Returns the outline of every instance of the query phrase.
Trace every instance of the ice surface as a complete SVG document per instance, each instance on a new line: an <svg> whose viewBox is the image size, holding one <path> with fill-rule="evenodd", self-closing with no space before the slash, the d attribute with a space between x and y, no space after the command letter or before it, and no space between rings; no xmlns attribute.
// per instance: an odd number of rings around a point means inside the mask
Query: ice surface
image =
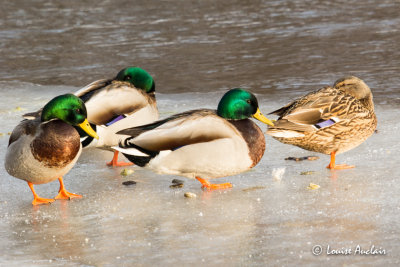
<svg viewBox="0 0 400 267"><path fill-rule="evenodd" d="M217 1L213 0L191 1L164 0L160 1L93 0L79 1L14 0L2 2L0 13L0 266L288 266L400 266L399 238L400 234L399 160L400 54L400 2L391 0L372 1L338 0ZM267 149L261 162L249 172L215 181L233 183L233 189L217 192L202 192L199 182L179 177L158 175L136 167L130 176L120 176L122 168L114 169L104 166L113 153L94 149L85 150L75 167L65 177L64 182L69 191L82 194L84 198L56 202L47 206L31 207L32 195L26 183L10 176L4 170L3 161L8 142L8 135L20 120L23 113L41 108L54 95L73 91L97 79L113 77L118 70L130 65L142 66L155 78L158 103L163 118L177 112L201 107L215 108L221 95L229 88L240 87L248 88L257 94L263 114L267 113L310 91L329 85L344 75L355 75L363 79L373 90L378 120L378 132L357 148L337 157L337 162L357 165L355 169L330 172L325 168L330 157L282 144L266 135ZM327 255L327 245L334 249L355 249L358 244L367 250L373 245L386 251L384 256ZM43 198L57 195L58 181L34 187ZM317 155L319 160L295 162L284 158ZM169 188L174 177L184 180L184 188ZM322 255L312 255L312 247L322 245ZM184 192L196 193L197 198L184 198ZM310 183L320 185L318 190L307 189ZM136 181L135 185L126 186L121 183L129 180Z"/></svg>
<svg viewBox="0 0 400 267"><path fill-rule="evenodd" d="M93 149L85 150L75 167L63 178L68 191L83 194L84 198L67 201L57 201L50 205L31 207L32 195L26 183L8 175L1 163L0 168L0 266L44 266L48 265L89 266L180 266L197 265L216 266L280 265L363 264L382 265L399 261L398 238L400 234L399 217L399 171L398 167L399 135L398 105L387 104L388 100L376 98L376 110L379 122L378 132L358 147L337 157L337 162L357 165L353 170L330 171L325 168L329 161L329 156L310 152L291 146L282 144L266 135L267 149L262 160L254 169L240 175L213 180L217 182L232 182L234 187L229 190L210 192L202 191L197 181L175 176L162 176L137 167L131 167L136 171L128 176L120 176L121 168L111 168L104 165L112 156L111 152ZM29 84L0 83L0 90L11 89L12 93L2 95L0 135L0 158L4 159L8 136L24 112L35 110L56 94L73 91L78 88L41 86ZM221 93L208 93L156 94L162 117L195 107L215 108ZM344 256L326 255L326 246L336 249L361 247L368 250L373 245L386 251L385 256ZM292 96L275 98L259 93L260 108L265 114L287 103ZM57 194L58 181L35 187L40 196L52 198ZM320 160L299 162L284 160L288 156L301 156L318 155ZM173 178L184 179L184 187L173 189L169 187ZM314 245L321 245L324 250L322 255L314 256L311 252ZM185 191L197 194L197 198L184 198ZM306 189L311 182L321 187L316 190ZM130 180L137 181L135 185L125 186L121 183ZM307 176L301 172L315 171ZM13 97L21 94L28 97Z"/></svg>

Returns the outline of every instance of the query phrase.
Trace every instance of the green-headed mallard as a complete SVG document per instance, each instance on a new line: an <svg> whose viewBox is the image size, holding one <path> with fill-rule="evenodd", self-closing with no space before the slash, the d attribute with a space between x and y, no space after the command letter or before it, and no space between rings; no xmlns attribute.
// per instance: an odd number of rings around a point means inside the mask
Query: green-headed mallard
<svg viewBox="0 0 400 267"><path fill-rule="evenodd" d="M132 136L120 143L120 147L114 147L121 152L131 161L139 166L147 167L158 173L179 175L199 180L204 187L212 189L228 188L233 186L229 183L223 184L210 184L207 179L233 175L247 170L255 166L263 156L265 148L265 138L259 127L248 118L253 117L267 124L274 125L260 113L256 97L250 92L237 88L227 92L220 101L217 110L205 109L193 110L174 115L166 119L142 126L130 128L117 132L120 134Z"/></svg>
<svg viewBox="0 0 400 267"><path fill-rule="evenodd" d="M121 137L114 134L120 130L129 127L143 125L157 120L159 116L156 103L155 94L155 83L151 75L144 70L138 67L127 67L119 72L114 79L105 79L96 81L88 85L75 93L75 95L81 98L85 103L88 113L88 120L99 135L99 139L95 145L100 148L112 151L111 147L117 145ZM131 165L132 163L118 162L118 151L114 151L114 158L106 165L119 166ZM82 141L84 147L90 144L94 139L80 131L81 136L87 138Z"/></svg>
<svg viewBox="0 0 400 267"><path fill-rule="evenodd" d="M98 138L97 134L90 126L86 118L87 116L85 105L81 99L71 94L66 94L54 98L44 106L41 112L36 113L36 117L30 120L24 120L15 127L10 137L5 162L5 168L9 174L17 178L27 181L32 191L34 198L32 204L35 205L53 202L54 199L50 199L40 198L34 191L33 184L41 184L51 182L58 178L60 185L59 193L55 199L67 199L82 196L71 193L65 190L62 177L73 167L81 152L82 147L80 141L80 136L73 126L79 126L92 137Z"/></svg>
<svg viewBox="0 0 400 267"><path fill-rule="evenodd" d="M295 145L308 150L332 155L331 160L327 168L332 169L341 169L352 168L355 166L341 165L335 165L335 155L339 153L345 152L359 145L367 139L374 131L377 125L377 120L374 111L373 97L370 88L360 79L353 76L349 76L336 81L333 87L326 87L308 94L271 113L279 116L273 127L269 127L267 133L283 143Z"/></svg>

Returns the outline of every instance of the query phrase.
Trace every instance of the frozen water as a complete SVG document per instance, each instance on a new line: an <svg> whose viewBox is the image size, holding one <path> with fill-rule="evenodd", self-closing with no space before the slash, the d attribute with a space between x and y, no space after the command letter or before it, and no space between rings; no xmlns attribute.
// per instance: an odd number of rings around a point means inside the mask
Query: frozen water
<svg viewBox="0 0 400 267"><path fill-rule="evenodd" d="M0 261L4 266L29 265L35 266L52 265L86 266L177 265L285 265L335 263L344 264L350 261L354 264L370 263L375 265L398 261L399 211L399 185L396 153L399 149L398 138L399 123L396 107L384 100L376 99L376 108L379 121L378 132L357 148L338 156L337 161L357 165L354 170L330 171L325 168L329 160L329 156L308 152L293 146L284 145L267 136L267 149L262 160L254 169L240 175L214 180L218 182L230 181L235 185L232 189L219 192L202 191L197 181L179 177L158 175L138 167L132 167L134 173L128 176L119 175L123 168L108 168L104 163L112 158L112 153L95 149L85 150L75 167L64 177L68 191L83 194L85 198L68 201L57 201L53 204L36 207L31 206L32 195L26 183L8 175L1 164L0 203ZM29 84L1 83L0 90L11 89L16 94L30 97L20 98L5 94L0 114L3 122L0 126L1 159L4 157L8 141L8 135L24 112L37 109L55 94L74 91L78 88L41 86ZM157 94L162 117L194 107L214 108L221 96L217 93ZM368 250L372 245L385 250L385 256L345 256L325 255L328 244L331 249L356 248L357 244ZM266 113L286 103L289 99L258 94L261 110ZM54 197L58 189L58 181L36 187L37 192L44 197ZM319 160L298 162L283 160L290 156L302 157L310 155L320 156ZM184 187L176 189L169 188L174 177L184 180ZM315 245L322 245L323 251L322 256L315 256L310 252ZM184 198L185 191L197 194L197 198ZM307 189L309 183L319 184L320 188L316 190ZM135 185L125 186L121 183L130 180L137 181Z"/></svg>
<svg viewBox="0 0 400 267"><path fill-rule="evenodd" d="M348 265L399 266L400 206L398 157L399 145L400 67L399 1L387 0L376 1L332 0L217 1L213 0L191 1L164 0L160 1L93 0L79 1L14 0L1 2L0 20L0 266L199 266L295 266ZM104 166L112 157L112 152L91 149L85 150L75 167L64 177L68 191L82 194L84 198L56 202L47 206L31 207L32 195L25 182L11 177L4 170L3 161L8 142L8 135L26 112L36 110L57 94L72 92L96 79L113 77L120 69L130 65L142 66L155 77L158 102L162 118L177 112L201 107L215 108L221 95L229 88L244 86L257 94L262 112L268 113L305 93L333 83L336 79L349 74L359 76L373 89L379 131L357 148L338 156L337 161L356 165L355 169L331 172L325 169L330 157L282 144L266 135L267 149L261 162L249 172L215 181L234 183L233 189L218 192L204 192L197 181L171 176L162 176L134 166L132 175L120 176L121 168L114 169ZM387 255L327 255L328 244L330 251L374 247L384 249ZM58 189L58 182L34 187L42 197L54 197ZM290 156L299 157L317 155L319 160L296 162L283 160ZM174 177L185 181L183 188L169 188ZM323 250L320 256L314 256L311 249L319 244ZM197 198L184 198L184 192L196 193ZM306 189L310 183L321 185L315 190ZM121 183L131 180L136 181L135 185L126 186Z"/></svg>

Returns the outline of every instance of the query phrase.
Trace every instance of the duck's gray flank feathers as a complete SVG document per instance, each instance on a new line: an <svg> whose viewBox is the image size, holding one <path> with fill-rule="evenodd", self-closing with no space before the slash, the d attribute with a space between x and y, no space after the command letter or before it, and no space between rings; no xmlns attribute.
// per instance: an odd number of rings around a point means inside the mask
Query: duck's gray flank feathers
<svg viewBox="0 0 400 267"><path fill-rule="evenodd" d="M22 120L20 124L16 126L10 136L8 146L9 146L14 142L18 140L21 136L26 135L34 136L36 133L37 124L40 123L40 118L36 118L35 120Z"/></svg>

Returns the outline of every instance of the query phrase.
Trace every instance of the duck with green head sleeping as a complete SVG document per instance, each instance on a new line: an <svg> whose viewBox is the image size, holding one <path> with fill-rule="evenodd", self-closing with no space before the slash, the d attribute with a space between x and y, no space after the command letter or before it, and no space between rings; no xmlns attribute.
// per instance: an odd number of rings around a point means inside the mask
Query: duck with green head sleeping
<svg viewBox="0 0 400 267"><path fill-rule="evenodd" d="M128 127L143 125L157 120L159 116L155 95L155 83L153 77L144 69L137 67L126 67L119 72L114 79L104 79L93 82L75 93L75 95L81 98L85 103L88 113L88 120L99 136L99 140L95 143L93 138L89 136L84 132L80 131L83 147L93 145L101 149L109 150L114 152L113 159L107 165L115 167L130 165L132 163L118 162L118 151L113 150L111 147L117 145L121 137L115 134L119 131Z"/></svg>

